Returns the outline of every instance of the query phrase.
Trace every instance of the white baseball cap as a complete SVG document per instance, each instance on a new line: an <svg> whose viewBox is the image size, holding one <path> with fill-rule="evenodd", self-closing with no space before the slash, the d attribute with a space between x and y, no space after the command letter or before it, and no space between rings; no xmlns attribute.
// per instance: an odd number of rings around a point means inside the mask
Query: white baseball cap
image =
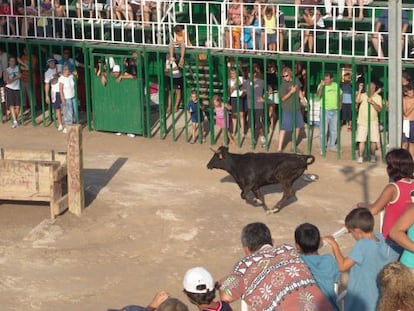
<svg viewBox="0 0 414 311"><path fill-rule="evenodd" d="M183 282L184 290L191 293L206 293L215 290L215 284L214 280L212 276L205 268L201 267L196 267L188 270L185 275Z"/></svg>

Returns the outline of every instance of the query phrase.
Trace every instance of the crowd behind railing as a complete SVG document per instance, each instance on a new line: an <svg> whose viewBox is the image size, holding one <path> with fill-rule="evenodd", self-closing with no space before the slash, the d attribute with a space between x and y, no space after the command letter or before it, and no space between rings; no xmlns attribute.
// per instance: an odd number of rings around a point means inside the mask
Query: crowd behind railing
<svg viewBox="0 0 414 311"><path fill-rule="evenodd" d="M108 0L80 0L74 1L64 0L41 0L24 3L20 0L2 0L0 7L0 36L15 38L32 38L103 41L108 42L137 43L160 46L168 46L172 40L174 26L181 25L186 33L185 43L188 47L233 50L242 52L316 54L363 57L381 59L388 55L382 51L387 48L388 34L388 8L377 6L368 0L368 5L360 7L349 1L347 6L342 2L337 6L333 6L330 0L324 3L297 0L296 4L275 4L259 1L244 3L239 0L219 2L191 2L183 1L177 4L166 1ZM414 57L413 6L404 4L403 12L402 35L403 59Z"/></svg>

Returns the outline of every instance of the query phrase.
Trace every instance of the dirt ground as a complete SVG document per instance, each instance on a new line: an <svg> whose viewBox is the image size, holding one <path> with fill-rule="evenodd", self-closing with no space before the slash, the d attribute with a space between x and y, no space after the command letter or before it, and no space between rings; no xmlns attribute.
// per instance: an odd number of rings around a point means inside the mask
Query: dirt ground
<svg viewBox="0 0 414 311"><path fill-rule="evenodd" d="M164 289L180 299L185 299L182 293L182 277L187 269L194 266L205 266L217 279L223 277L241 256L240 231L245 224L257 221L265 222L271 229L276 243L293 241L294 228L300 223L311 222L318 226L323 235L330 234L341 228L345 215L358 201L373 201L387 182L384 163L358 165L350 160L350 151L345 150L340 161L330 152L325 159L317 153L316 161L307 172L319 175L319 181L309 183L301 179L296 182L297 200L277 214L267 216L260 207L254 207L241 200L239 188L225 171L207 169L206 165L212 155L209 144L187 144L182 137L175 143L169 135L165 140L139 137L134 138L84 130L83 137L85 194L87 207L80 218L68 212L60 216L53 222L48 220L49 210L48 205L7 202L0 202L0 304L2 310L104 310L131 304L146 305L158 289ZM51 126L22 126L12 131L9 124L0 124L0 147L8 148L65 150L66 136ZM264 190L266 200L272 205L281 197L280 187L268 186ZM338 239L346 254L353 243L351 237L347 235ZM230 147L233 152L249 152L249 143L240 148ZM239 303L233 303L234 310L239 310ZM271 150L275 150L276 144L272 142ZM324 247L321 252L330 251Z"/></svg>

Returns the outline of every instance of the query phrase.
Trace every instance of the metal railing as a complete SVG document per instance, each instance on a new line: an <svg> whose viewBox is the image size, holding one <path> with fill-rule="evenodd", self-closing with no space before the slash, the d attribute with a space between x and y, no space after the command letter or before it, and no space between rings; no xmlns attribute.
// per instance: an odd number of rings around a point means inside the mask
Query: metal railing
<svg viewBox="0 0 414 311"><path fill-rule="evenodd" d="M277 19L275 29L278 42L285 38L282 46L273 51L268 48L267 36L257 37L254 33L266 30L261 20L255 25L247 25L246 18L241 18L240 23L228 25L224 18L229 11L230 2L213 2L181 1L178 5L171 2L156 1L156 6L149 8L147 1L141 1L134 10L131 5L125 6L125 10L121 12L113 10L115 6L106 7L96 1L89 6L80 5L82 9L73 2L66 0L65 17L58 16L57 9L52 6L48 12L32 7L20 7L16 5L15 0L11 0L11 15L0 15L0 19L5 21L0 33L0 37L40 39L49 40L67 40L146 45L168 47L173 36L172 24L183 25L192 43L191 48L207 48L218 50L255 53L284 54L338 56L371 59L383 58L372 47L371 39L373 35L388 35L382 32L376 33L375 28L377 18L385 7L364 7L365 17L363 21L354 18L350 20L338 20L335 16L325 21L326 29L320 29L315 26L305 28L299 27L301 9L292 4L274 4ZM409 31L403 34L403 60L410 60L414 41L413 27L409 26ZM313 48L309 51L304 44L306 36L314 36ZM238 11L244 13L252 10L254 4L240 4ZM407 12L409 23L413 22L414 8L403 8ZM266 10L265 4L256 4L259 17ZM252 47L248 48L243 44L252 33ZM314 11L323 11L322 6L313 6ZM131 20L130 10L137 17ZM277 12L286 12L280 18ZM148 13L154 17L149 20ZM241 41L234 43L234 38ZM40 0L37 7L41 9ZM121 16L122 20L117 18L117 14Z"/></svg>

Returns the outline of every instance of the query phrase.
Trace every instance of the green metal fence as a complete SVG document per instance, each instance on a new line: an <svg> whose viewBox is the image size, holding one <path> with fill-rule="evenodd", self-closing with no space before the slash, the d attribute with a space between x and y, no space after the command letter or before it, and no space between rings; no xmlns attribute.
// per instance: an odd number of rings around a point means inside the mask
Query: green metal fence
<svg viewBox="0 0 414 311"><path fill-rule="evenodd" d="M18 41L9 40L3 43L4 50L10 55L21 55L25 47L28 54L30 73L29 104L21 103L21 122L27 124L48 126L55 123L55 117L51 106L45 103L44 84L44 73L47 69L46 58L58 54L63 56L63 50L69 50L73 58L77 58L77 97L79 101L78 121L83 122L91 129L113 132L133 133L147 137L176 140L189 138L189 117L187 109L191 91L196 89L198 101L202 104L205 117L204 121L206 138L201 126L198 127L198 143L203 143L203 137L209 145L228 144L227 125L222 131L213 125L215 116L211 98L217 94L222 97L224 103L229 102L229 68L235 68L237 73L244 72L252 78L255 71L262 71L264 83L263 104L264 115L264 150L274 149L275 132L270 126L269 109L276 109L279 129L282 113L280 104L274 105L273 101L281 103L280 94L267 94L269 82L267 72L268 65L274 63L277 69L277 89L281 84L281 72L284 67L291 68L295 76L303 80L303 87L309 104L302 109L306 123L304 130L306 137L305 149L307 153L313 153L318 145L314 138L314 131L317 126L324 130L326 125L323 118L316 121L315 104L319 103L322 114L325 108L325 99L317 97L317 87L327 71L333 73L334 80L340 88L342 78L343 68L347 67L352 74L352 127L351 142L344 142L341 133L342 126L338 121L337 158L341 158L344 145L351 146L352 159L355 159L356 150L355 133L358 112L355 103L355 96L357 88L357 74L367 84L371 81L380 81L383 85L382 97L385 103L388 96L388 68L386 63L363 61L355 59L347 60L338 59L299 57L280 55L232 54L207 50L187 49L185 59L185 64L181 69L183 80L179 110L173 109L178 92L170 91L174 89L171 69L169 74L165 73L168 50L138 46L134 47L117 45L87 45L80 43L54 43L34 40ZM236 111L226 111L232 122L236 122L234 136L237 146L249 145L252 150L258 148L257 137L254 121L254 109L252 105L243 117L240 111L242 98L237 98ZM125 59L131 58L131 50L136 52L136 76L131 79L122 79L119 83L107 61L112 57L115 64L119 65L122 73L126 70ZM380 114L381 136L381 153L385 153L387 141L387 105L384 104ZM104 63L104 70L107 80L106 86L102 84L101 76L97 75L98 60ZM414 73L414 65L406 63L403 68L410 73ZM297 151L296 136L292 135L292 151ZM320 144L324 157L326 137L322 137ZM253 84L247 84L250 90L250 101L253 100ZM171 103L171 111L167 111L169 94ZM241 132L242 122L246 122L245 131ZM38 66L31 66L34 59L38 62ZM337 120L341 120L340 109Z"/></svg>

